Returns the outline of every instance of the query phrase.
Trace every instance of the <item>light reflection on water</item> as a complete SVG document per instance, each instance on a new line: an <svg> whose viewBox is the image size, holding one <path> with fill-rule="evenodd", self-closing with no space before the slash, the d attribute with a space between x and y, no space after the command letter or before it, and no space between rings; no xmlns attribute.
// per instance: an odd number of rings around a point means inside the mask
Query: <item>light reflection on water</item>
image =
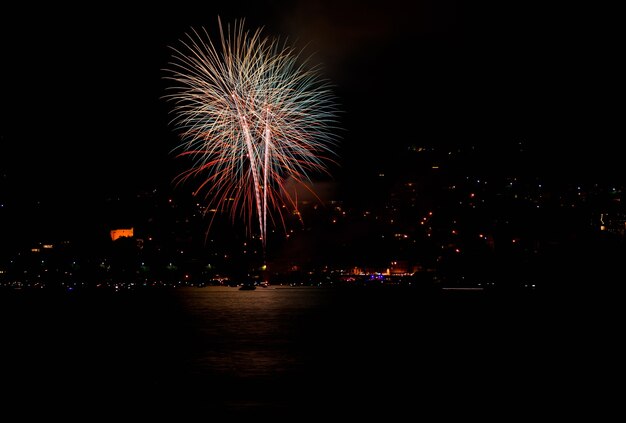
<svg viewBox="0 0 626 423"><path fill-rule="evenodd" d="M222 376L253 377L276 376L291 371L302 364L298 349L302 326L307 323L302 320L311 315L324 303L325 290L313 288L284 288L278 287L258 288L253 291L243 291L230 287L210 287L199 289L179 289L176 294L188 316L190 325L195 335L194 355L191 366L195 372L208 372Z"/></svg>

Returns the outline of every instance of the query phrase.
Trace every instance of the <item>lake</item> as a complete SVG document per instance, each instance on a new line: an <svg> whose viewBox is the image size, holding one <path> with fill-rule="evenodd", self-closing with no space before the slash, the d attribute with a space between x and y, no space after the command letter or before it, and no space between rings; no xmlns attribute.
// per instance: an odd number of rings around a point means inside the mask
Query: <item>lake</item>
<svg viewBox="0 0 626 423"><path fill-rule="evenodd" d="M495 412L496 406L509 405L529 413L548 399L554 387L576 380L564 363L564 355L574 356L581 322L577 307L555 307L554 299L535 295L498 295L480 291L423 291L395 287L329 288L272 286L249 291L226 287L134 290L126 292L84 292L0 291L3 383L8 393L4 402L14 406L25 416L83 416L87 421L95 416L115 418L167 418L188 422L199 415L228 417L265 416L296 420L342 414L349 418L378 415L392 421L409 412L415 417L461 413L466 416Z"/></svg>

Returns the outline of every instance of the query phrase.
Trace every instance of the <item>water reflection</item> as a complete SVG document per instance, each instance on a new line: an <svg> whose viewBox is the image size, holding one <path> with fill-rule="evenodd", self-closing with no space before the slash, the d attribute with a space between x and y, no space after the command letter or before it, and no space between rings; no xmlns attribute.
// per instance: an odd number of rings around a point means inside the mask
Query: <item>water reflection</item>
<svg viewBox="0 0 626 423"><path fill-rule="evenodd" d="M294 371L303 366L307 355L302 349L306 329L311 327L311 319L315 320L315 315L328 301L326 290L315 288L288 288L272 287L259 289L252 291L243 291L228 287L208 287L200 289L182 289L175 293L188 314L191 327L195 333L194 342L194 355L191 359L193 371L197 373L212 373L219 376L240 377L275 377Z"/></svg>

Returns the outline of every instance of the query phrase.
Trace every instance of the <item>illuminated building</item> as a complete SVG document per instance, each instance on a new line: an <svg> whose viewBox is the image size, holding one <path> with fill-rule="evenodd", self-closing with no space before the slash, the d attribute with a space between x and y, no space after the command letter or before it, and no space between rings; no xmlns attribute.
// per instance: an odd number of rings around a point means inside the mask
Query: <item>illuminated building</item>
<svg viewBox="0 0 626 423"><path fill-rule="evenodd" d="M132 227L128 229L114 229L110 231L110 235L113 242L114 241L122 237L132 238L134 236L133 233L133 229Z"/></svg>

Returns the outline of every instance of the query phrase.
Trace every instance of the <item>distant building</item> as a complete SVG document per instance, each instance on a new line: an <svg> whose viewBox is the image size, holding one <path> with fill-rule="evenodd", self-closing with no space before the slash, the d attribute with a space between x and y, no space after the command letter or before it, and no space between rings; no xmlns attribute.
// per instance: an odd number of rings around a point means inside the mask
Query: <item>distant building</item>
<svg viewBox="0 0 626 423"><path fill-rule="evenodd" d="M626 214L622 213L601 213L600 216L600 230L618 234L624 237L626 228Z"/></svg>
<svg viewBox="0 0 626 423"><path fill-rule="evenodd" d="M406 261L392 261L390 266L387 270L387 274L392 275L402 275L411 273L411 270L414 270L409 267L409 263Z"/></svg>
<svg viewBox="0 0 626 423"><path fill-rule="evenodd" d="M110 235L113 242L114 241L122 237L132 238L134 236L134 232L132 227L128 229L114 229L110 231Z"/></svg>

